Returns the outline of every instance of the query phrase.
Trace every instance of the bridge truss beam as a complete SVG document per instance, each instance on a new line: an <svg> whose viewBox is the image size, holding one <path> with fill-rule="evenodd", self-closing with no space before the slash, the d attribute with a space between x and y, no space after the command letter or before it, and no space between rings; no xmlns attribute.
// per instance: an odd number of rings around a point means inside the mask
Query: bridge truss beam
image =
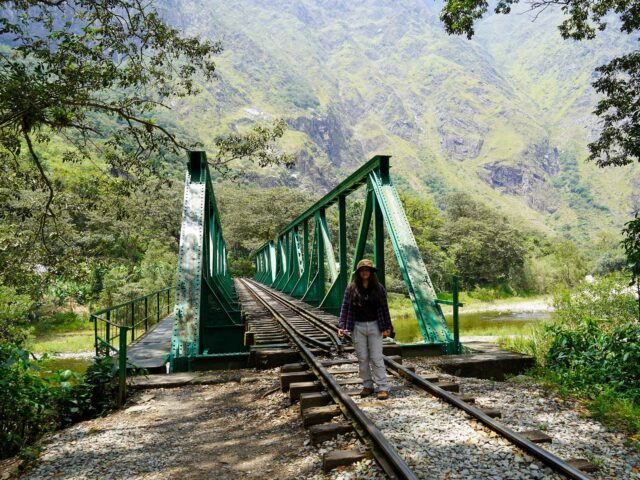
<svg viewBox="0 0 640 480"><path fill-rule="evenodd" d="M214 365L218 363L226 363L232 358L244 358L249 354L244 344L244 328L240 308L231 277L227 271L226 247L222 232L219 214L209 171L205 152L189 152L188 170L186 174L175 301L175 316L171 344L170 366L172 371L184 371L199 368L198 364Z"/></svg>
<svg viewBox="0 0 640 480"><path fill-rule="evenodd" d="M384 252L385 230L389 237L425 343L441 346L443 353L454 353L457 348L447 325L425 265L421 256L398 194L391 180L389 156L375 156L293 221L278 234L276 240L265 243L257 252L255 258L256 272L255 279L338 316L345 289L358 261L364 257L370 229L373 222L373 254L380 281L385 283L385 261ZM366 197L350 266L348 265L347 218L347 197L356 190L366 185ZM338 258L336 258L333 240L327 222L326 209L337 203L338 207Z"/></svg>

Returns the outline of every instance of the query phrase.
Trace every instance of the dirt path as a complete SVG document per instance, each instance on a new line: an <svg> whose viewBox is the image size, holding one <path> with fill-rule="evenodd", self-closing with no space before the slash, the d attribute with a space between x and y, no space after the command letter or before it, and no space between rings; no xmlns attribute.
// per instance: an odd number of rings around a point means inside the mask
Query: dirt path
<svg viewBox="0 0 640 480"><path fill-rule="evenodd" d="M276 478L285 479L305 476L319 467L320 455L306 445L308 438L301 424L297 406L285 408L287 401L280 391L263 397L265 393L279 385L275 372L256 372L242 371L242 380L213 385L197 385L171 389L154 389L135 394L125 409L102 418L84 422L51 436L45 440L39 464L21 478L28 479L62 478L75 479L196 479Z"/></svg>

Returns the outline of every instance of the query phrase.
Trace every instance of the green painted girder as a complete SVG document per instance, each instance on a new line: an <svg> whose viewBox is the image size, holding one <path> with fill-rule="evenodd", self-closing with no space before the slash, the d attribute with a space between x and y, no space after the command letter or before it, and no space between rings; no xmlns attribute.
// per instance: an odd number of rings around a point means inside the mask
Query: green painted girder
<svg viewBox="0 0 640 480"><path fill-rule="evenodd" d="M364 256L369 232L373 227L373 244L374 260L381 283L385 284L385 262L384 253L385 231L389 237L425 343L441 345L444 352L454 352L453 341L428 274L398 195L390 177L388 156L376 156L360 168L281 231L277 237L277 249L272 240L263 245L256 254L256 279L277 289L289 292L293 296L333 314L338 315L345 289L356 264ZM346 199L349 194L364 185L368 188L350 270L347 264ZM338 240L339 258L336 262L331 235L326 221L326 209L337 202L339 217ZM309 250L309 223L313 219L313 242ZM303 239L299 238L300 227L303 231Z"/></svg>
<svg viewBox="0 0 640 480"><path fill-rule="evenodd" d="M244 327L241 317L240 307L233 283L227 269L226 249L205 152L190 152L186 177L178 265L174 321L172 334L170 363L172 371L192 369L195 358L233 353L241 353L247 351L243 341Z"/></svg>

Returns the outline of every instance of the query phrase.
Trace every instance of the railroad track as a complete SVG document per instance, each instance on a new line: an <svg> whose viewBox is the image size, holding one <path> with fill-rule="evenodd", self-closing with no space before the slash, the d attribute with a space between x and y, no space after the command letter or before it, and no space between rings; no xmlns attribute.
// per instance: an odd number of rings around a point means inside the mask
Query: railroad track
<svg viewBox="0 0 640 480"><path fill-rule="evenodd" d="M579 468L590 468L589 463L583 460L564 461L538 445L539 441L551 441L541 432L533 431L517 433L495 419L500 412L473 406L473 399L457 394L457 385L438 382L437 376L419 376L412 368L402 365L400 357L385 356L385 364L390 375L404 383L395 387L390 399L383 402L357 398L356 392L347 390L347 386L360 386L349 337L337 337L335 321L303 304L252 280L240 279L240 296L249 294L274 323L268 327L271 334L279 327L280 333L299 351L304 363L282 366L281 377L283 390L289 390L292 401L300 400L303 422L309 429L312 439L318 442L353 429L381 468L389 477L403 479L428 478L441 478L437 471L422 466L430 464L434 457L456 456L461 443L469 450L474 450L474 446L458 441L466 435L475 436L479 430L470 424L476 421L496 434L492 436L484 430L488 442L504 452L497 460L510 455L519 456L514 446L544 464L551 473L544 475L541 470L530 476L517 476L511 471L500 472L490 460L478 458L474 472L464 468L461 478L566 478L584 480L593 478ZM433 428L453 445L443 447L435 441L429 431L425 432L427 441L418 441L404 429L402 423L388 420L399 410L408 410L419 431L426 411L437 412L438 420ZM325 455L325 465L329 467L361 458L361 454L337 451ZM349 424L334 421L339 415L343 415ZM450 435L456 431L461 431L456 438ZM506 448L504 440L512 444ZM384 425L382 432L378 425Z"/></svg>

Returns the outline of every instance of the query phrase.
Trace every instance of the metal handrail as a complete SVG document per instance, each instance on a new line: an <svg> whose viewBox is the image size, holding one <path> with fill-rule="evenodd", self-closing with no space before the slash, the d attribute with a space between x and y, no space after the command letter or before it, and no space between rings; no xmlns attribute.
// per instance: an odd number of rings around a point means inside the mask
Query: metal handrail
<svg viewBox="0 0 640 480"><path fill-rule="evenodd" d="M105 308L96 312L90 313L89 319L94 323L94 343L96 356L117 357L119 385L118 403L123 404L126 398L127 350L127 346L144 335L163 318L174 310L175 297L171 295L176 287L168 287L143 296L137 297L126 302Z"/></svg>
<svg viewBox="0 0 640 480"><path fill-rule="evenodd" d="M150 294L138 297L125 302L114 306L110 306L96 312L89 314L93 317L97 317L102 314L108 311L114 310L128 305L129 304L136 302L167 291L175 289L176 287L172 286L153 292Z"/></svg>

